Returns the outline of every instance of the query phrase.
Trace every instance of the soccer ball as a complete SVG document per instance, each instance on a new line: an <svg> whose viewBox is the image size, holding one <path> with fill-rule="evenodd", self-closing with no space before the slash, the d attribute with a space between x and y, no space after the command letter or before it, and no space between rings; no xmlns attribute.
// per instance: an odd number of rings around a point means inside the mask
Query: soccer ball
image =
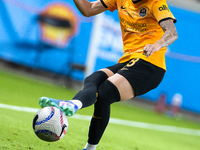
<svg viewBox="0 0 200 150"><path fill-rule="evenodd" d="M41 139L45 141L51 142L61 140L59 139L63 138L67 131L68 127L68 120L65 114L59 109L55 107L45 107L43 108L37 112L33 120L33 129L36 135Z"/></svg>

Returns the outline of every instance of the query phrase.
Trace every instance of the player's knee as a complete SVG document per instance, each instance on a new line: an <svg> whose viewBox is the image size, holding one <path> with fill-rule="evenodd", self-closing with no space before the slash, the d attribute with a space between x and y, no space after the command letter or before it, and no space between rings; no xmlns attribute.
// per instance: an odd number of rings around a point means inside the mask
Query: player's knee
<svg viewBox="0 0 200 150"><path fill-rule="evenodd" d="M105 72L101 71L97 71L93 73L92 74L85 78L84 83L84 85L92 84L93 86L93 84L98 86L98 85L108 78L108 77Z"/></svg>
<svg viewBox="0 0 200 150"><path fill-rule="evenodd" d="M110 103L109 104L119 101L120 101L120 96L119 92L117 88L113 83L108 80L105 81L99 86L98 91L98 100L102 101L106 103Z"/></svg>

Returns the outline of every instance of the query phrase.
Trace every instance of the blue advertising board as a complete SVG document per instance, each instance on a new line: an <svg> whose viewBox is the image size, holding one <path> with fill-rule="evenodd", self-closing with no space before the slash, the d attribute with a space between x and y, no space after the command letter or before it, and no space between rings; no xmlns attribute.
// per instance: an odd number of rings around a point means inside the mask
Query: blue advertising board
<svg viewBox="0 0 200 150"><path fill-rule="evenodd" d="M2 0L0 3L0 34L1 32L0 41L1 48L0 53L0 57L5 60L10 61L22 65L38 69L42 69L60 74L74 76L72 77L76 79L82 81L85 75L81 72L71 72L70 64L75 62L84 65L85 63L89 40L92 24L93 18L88 18L81 16L77 9L72 1L68 2L64 0L57 1L53 0L46 1L44 0L39 1L13 0ZM66 40L66 46L60 46L56 47L55 44L45 43L54 33L49 33L48 37L45 35L49 32L44 33L44 30L41 25L38 19L43 12L47 11L47 9L50 5L54 5L53 11L57 4L63 5L66 9L70 10L70 13L73 13L77 21L75 27L76 25L76 32L70 38ZM47 39L44 43L43 41L43 32ZM57 17L63 17L61 11L61 15ZM67 11L66 17L69 13ZM60 11L60 8L56 9Z"/></svg>

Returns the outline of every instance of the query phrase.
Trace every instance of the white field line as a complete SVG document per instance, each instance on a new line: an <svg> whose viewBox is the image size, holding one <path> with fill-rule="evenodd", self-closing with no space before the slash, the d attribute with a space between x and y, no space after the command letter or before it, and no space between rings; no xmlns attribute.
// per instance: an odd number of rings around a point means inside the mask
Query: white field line
<svg viewBox="0 0 200 150"><path fill-rule="evenodd" d="M169 126L153 124L141 122L131 121L119 119L111 118L109 122L109 123L114 124L128 126L138 128L140 128L154 130L167 132L178 133L189 135L200 136L200 130L196 130L192 129L177 127L173 126ZM2 108L19 111L35 113L39 111L41 109L27 107L11 106L13 105L0 104L0 108ZM91 120L91 116L90 116L75 114L72 118L76 119L89 121Z"/></svg>

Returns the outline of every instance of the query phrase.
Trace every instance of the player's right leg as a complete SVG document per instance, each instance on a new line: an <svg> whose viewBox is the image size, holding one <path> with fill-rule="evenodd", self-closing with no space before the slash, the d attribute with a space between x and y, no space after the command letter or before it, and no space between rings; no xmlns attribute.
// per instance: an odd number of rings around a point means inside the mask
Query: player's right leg
<svg viewBox="0 0 200 150"><path fill-rule="evenodd" d="M64 115L71 116L76 113L76 112L79 108L80 106L74 103L72 102L74 101L59 100L51 98L46 97L42 97L39 99L39 103L42 108L49 106L57 107L58 108L64 112L66 114Z"/></svg>
<svg viewBox="0 0 200 150"><path fill-rule="evenodd" d="M73 100L68 101L64 100L65 101L46 97L42 97L39 99L39 103L41 107L53 106L58 108L62 110L67 116L71 116L79 109L90 106L91 105L96 101L97 97L97 90L100 84L105 81L108 77L107 73L103 72L105 71L100 70L100 71L95 72L89 76L84 80L84 85L83 90L79 91L74 97Z"/></svg>

